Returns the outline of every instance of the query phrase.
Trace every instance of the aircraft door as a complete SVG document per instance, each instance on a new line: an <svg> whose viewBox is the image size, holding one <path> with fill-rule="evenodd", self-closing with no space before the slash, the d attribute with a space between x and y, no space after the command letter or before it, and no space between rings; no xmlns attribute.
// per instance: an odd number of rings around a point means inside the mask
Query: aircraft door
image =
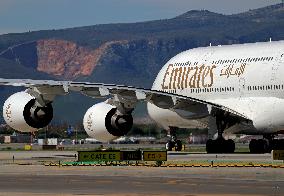
<svg viewBox="0 0 284 196"><path fill-rule="evenodd" d="M280 64L284 63L284 51L280 51L279 60Z"/></svg>
<svg viewBox="0 0 284 196"><path fill-rule="evenodd" d="M210 64L210 60L215 51L213 48L214 47L209 47L205 49L201 51L200 50L199 57L199 65L208 65Z"/></svg>
<svg viewBox="0 0 284 196"><path fill-rule="evenodd" d="M279 61L280 65L284 64L284 52L283 50L280 54L280 60Z"/></svg>
<svg viewBox="0 0 284 196"><path fill-rule="evenodd" d="M277 56L273 62L272 69L271 81L276 81L277 79L277 73L279 73L279 69L281 65L284 65L284 51L280 51Z"/></svg>
<svg viewBox="0 0 284 196"><path fill-rule="evenodd" d="M209 62L211 57L214 53L214 50L210 48L209 51L206 52L202 58L202 64L206 64L205 65L209 63L211 62Z"/></svg>

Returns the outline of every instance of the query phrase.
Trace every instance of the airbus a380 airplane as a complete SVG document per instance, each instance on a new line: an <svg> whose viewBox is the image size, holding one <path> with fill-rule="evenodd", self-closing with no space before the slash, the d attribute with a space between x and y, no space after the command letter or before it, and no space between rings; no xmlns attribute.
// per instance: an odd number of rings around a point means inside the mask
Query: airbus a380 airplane
<svg viewBox="0 0 284 196"><path fill-rule="evenodd" d="M85 95L95 98L105 98L107 100L93 106L86 112L83 122L85 130L90 136L102 141L109 141L126 134L131 128L133 123L131 113L139 101L147 101L149 115L159 124L171 132L172 139L166 145L168 150L181 148L181 142L175 138L175 128L209 127L209 131L213 134L217 132L219 137L215 140L209 139L206 145L207 152L216 153L234 152L236 146L232 140L225 140L222 135L224 131L233 133L254 134L263 135L264 139L250 141L250 152L267 152L273 149L284 149L284 142L280 140L274 140L274 136L284 129L284 77L284 41L197 48L180 53L168 61L158 74L151 90L122 86L64 81L24 80L0 79L0 85L25 86L27 90L14 94L7 99L3 107L3 115L7 124L18 131L32 132L49 125L53 115L52 102L57 95L64 95L71 91L79 91Z"/></svg>

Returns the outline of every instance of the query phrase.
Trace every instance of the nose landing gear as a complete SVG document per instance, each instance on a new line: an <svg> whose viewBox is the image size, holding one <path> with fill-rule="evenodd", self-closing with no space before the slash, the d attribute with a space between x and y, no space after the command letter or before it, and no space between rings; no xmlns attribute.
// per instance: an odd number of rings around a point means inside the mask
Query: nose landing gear
<svg viewBox="0 0 284 196"><path fill-rule="evenodd" d="M218 134L218 136L216 140L209 139L206 144L206 149L207 153L233 153L235 150L235 144L233 140L229 139L230 140L225 140L223 136L224 131L227 126L229 122L228 118L228 114L222 111L217 111L216 114L216 122Z"/></svg>
<svg viewBox="0 0 284 196"><path fill-rule="evenodd" d="M173 127L170 127L170 131L169 129L170 135L169 133L170 137L170 140L166 143L166 147L165 145L167 151L173 151L171 150L180 151L182 150L182 142L179 140L177 140L176 132L177 128Z"/></svg>

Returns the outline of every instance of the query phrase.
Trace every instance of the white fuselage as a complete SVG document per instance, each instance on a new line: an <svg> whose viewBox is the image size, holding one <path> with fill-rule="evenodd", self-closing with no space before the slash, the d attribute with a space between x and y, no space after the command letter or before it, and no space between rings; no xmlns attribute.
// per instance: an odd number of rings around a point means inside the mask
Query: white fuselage
<svg viewBox="0 0 284 196"><path fill-rule="evenodd" d="M254 129L250 129L249 133L254 133L258 134L275 132L284 129L284 97L283 93L284 87L284 50L284 41L247 44L197 48L180 53L168 61L160 71L153 85L152 89L194 98L225 106L245 116L253 122ZM185 128L198 127L207 127L208 121L201 119L186 119L169 110L161 109L149 103L148 110L150 116L165 128L172 126ZM245 130L238 130L239 133Z"/></svg>

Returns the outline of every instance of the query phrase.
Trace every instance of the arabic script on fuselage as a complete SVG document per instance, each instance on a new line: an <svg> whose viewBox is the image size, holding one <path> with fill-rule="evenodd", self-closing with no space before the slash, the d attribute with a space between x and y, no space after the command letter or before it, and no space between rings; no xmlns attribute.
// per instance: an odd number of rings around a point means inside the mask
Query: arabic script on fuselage
<svg viewBox="0 0 284 196"><path fill-rule="evenodd" d="M233 65L235 64L226 65L221 71L220 76L226 76L228 78L232 76L236 76L240 77L244 72L246 67L246 63L244 63L239 66Z"/></svg>

